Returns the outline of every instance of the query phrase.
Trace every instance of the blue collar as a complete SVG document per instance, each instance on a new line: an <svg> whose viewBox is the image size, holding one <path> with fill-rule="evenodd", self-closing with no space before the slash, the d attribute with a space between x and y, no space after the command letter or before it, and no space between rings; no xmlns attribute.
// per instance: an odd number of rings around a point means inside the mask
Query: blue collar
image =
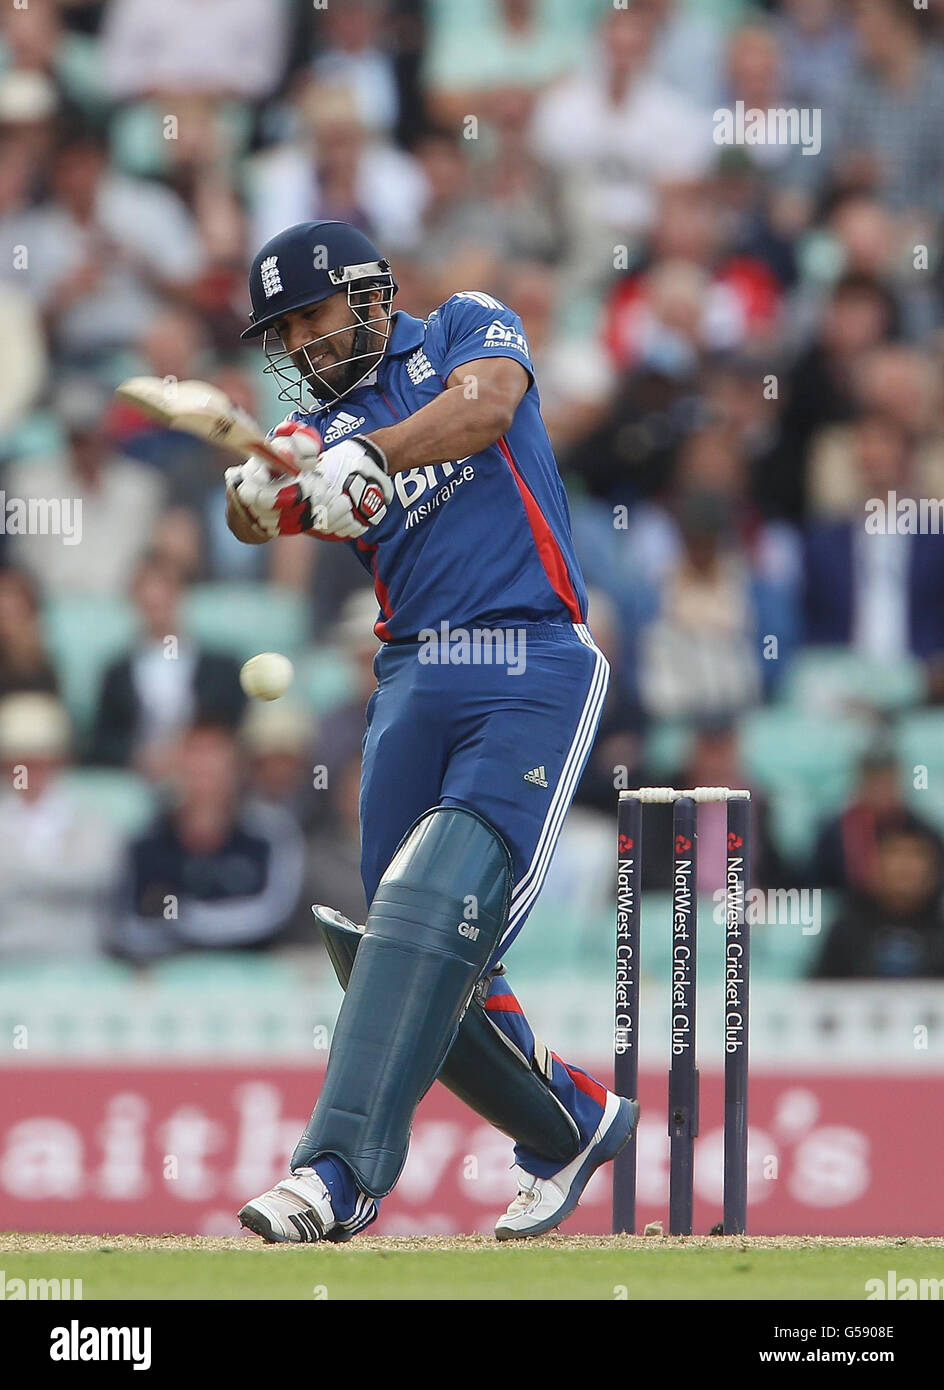
<svg viewBox="0 0 944 1390"><path fill-rule="evenodd" d="M405 313L405 311L399 310L392 317L392 326L385 356L400 355L418 348L425 339L426 326L423 321Z"/></svg>

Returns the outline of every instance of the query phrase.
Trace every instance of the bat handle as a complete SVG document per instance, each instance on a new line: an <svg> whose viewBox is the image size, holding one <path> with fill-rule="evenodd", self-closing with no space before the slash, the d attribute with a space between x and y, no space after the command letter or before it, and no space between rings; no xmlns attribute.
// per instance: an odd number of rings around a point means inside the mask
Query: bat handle
<svg viewBox="0 0 944 1390"><path fill-rule="evenodd" d="M270 465L270 470L274 469L276 474L289 474L297 477L302 471L294 462L287 459L263 442L259 442L250 448L249 452Z"/></svg>

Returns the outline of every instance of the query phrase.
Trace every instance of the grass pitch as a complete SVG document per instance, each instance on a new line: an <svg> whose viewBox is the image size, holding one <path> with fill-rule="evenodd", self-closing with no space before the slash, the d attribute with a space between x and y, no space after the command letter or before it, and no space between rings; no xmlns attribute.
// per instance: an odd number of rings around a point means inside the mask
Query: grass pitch
<svg viewBox="0 0 944 1390"><path fill-rule="evenodd" d="M0 1266L7 1279L81 1279L83 1299L368 1300L751 1300L866 1299L866 1281L895 1271L898 1279L944 1279L944 1238L600 1237L557 1235L525 1242L500 1244L485 1236L422 1239L361 1237L343 1246L266 1246L254 1239L164 1236L71 1236L44 1234L0 1234Z"/></svg>

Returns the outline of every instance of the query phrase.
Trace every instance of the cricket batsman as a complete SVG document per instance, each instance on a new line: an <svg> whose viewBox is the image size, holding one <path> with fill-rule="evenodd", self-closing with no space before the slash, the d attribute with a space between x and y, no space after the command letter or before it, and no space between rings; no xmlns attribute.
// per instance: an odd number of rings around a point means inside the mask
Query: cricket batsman
<svg viewBox="0 0 944 1390"><path fill-rule="evenodd" d="M287 533L347 542L372 577L378 602L376 688L367 706L360 799L362 874L369 910L363 928L325 907L313 908L344 993L321 1093L283 1181L241 1208L239 1221L269 1242L346 1241L369 1225L402 1173L415 1107L436 1078L515 1142L517 1193L495 1227L498 1239L527 1238L555 1229L574 1209L594 1170L617 1154L636 1125L638 1108L537 1040L507 981L502 961L536 901L597 728L609 669L586 624L586 592L572 543L566 497L546 432L522 322L510 308L478 290L455 293L424 322L392 308L397 287L389 262L360 230L337 220L295 225L269 240L250 270L251 325L242 336L261 339L270 371L293 409L269 440L301 473L272 478L267 465L254 459L227 471L227 520L237 538L253 545ZM474 658L483 634L492 655L514 649L515 662Z"/></svg>

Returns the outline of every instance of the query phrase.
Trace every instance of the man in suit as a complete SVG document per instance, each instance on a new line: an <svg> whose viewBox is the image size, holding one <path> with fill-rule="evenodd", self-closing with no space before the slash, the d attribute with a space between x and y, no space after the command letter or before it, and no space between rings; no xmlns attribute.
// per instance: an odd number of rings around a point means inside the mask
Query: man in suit
<svg viewBox="0 0 944 1390"><path fill-rule="evenodd" d="M134 578L132 596L139 615L140 634L132 649L106 669L100 693L89 757L92 763L116 766L135 765L151 777L163 774L168 750L179 733L193 723L209 718L235 728L245 707L237 661L229 655L204 651L182 631L179 609L184 583L177 567L162 556L151 554L142 559Z"/></svg>

